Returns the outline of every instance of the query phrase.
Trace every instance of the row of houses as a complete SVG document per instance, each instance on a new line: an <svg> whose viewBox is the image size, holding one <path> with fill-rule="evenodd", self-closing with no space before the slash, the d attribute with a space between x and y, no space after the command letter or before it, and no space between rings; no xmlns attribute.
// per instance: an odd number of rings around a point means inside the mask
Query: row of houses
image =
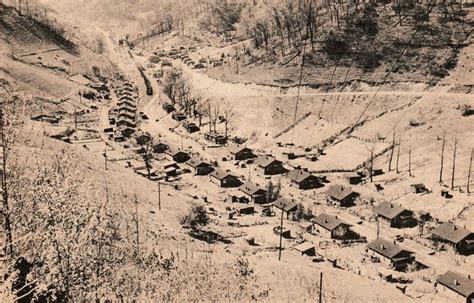
<svg viewBox="0 0 474 303"><path fill-rule="evenodd" d="M121 87L117 88L115 91L119 99L117 106L109 112L109 120L110 124L115 125L115 131L113 135L113 140L117 142L121 142L125 141L129 138L136 133L137 121L137 105L135 100L136 90L133 85L129 82L124 82Z"/></svg>

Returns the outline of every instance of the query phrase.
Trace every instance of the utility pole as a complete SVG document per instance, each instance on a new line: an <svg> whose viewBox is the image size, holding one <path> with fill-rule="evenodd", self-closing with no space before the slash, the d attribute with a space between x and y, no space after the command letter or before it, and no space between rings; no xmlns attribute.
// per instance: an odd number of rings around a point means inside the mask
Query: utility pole
<svg viewBox="0 0 474 303"><path fill-rule="evenodd" d="M411 163L411 159L412 151L411 144L409 147L409 176L412 177Z"/></svg>
<svg viewBox="0 0 474 303"><path fill-rule="evenodd" d="M323 287L322 288L323 283L322 285L323 281L323 272L320 273L320 278L319 293L319 303L322 303L322 293Z"/></svg>
<svg viewBox="0 0 474 303"><path fill-rule="evenodd" d="M108 163L107 154L107 150L105 147L103 155L104 156L105 168L106 172L108 169Z"/></svg>
<svg viewBox="0 0 474 303"><path fill-rule="evenodd" d="M284 206L282 206L281 215L280 233L279 246L279 261L281 260L282 248L282 242L283 226L283 218L284 210Z"/></svg>
<svg viewBox="0 0 474 303"><path fill-rule="evenodd" d="M440 171L439 182L442 183L442 179L444 163L444 159L445 143L445 136L446 134L444 130L443 135L442 147L441 156L441 160Z"/></svg>
<svg viewBox="0 0 474 303"><path fill-rule="evenodd" d="M472 167L472 163L473 157L474 149L471 149L471 154L469 168L468 172L467 185L467 192L469 195L470 191L470 180Z"/></svg>
<svg viewBox="0 0 474 303"><path fill-rule="evenodd" d="M379 218L378 215L376 220L377 224L377 229L376 233L377 235L377 239L379 238L380 232L380 225Z"/></svg>
<svg viewBox="0 0 474 303"><path fill-rule="evenodd" d="M161 211L161 183L162 182L158 181L158 203L159 211Z"/></svg>
<svg viewBox="0 0 474 303"><path fill-rule="evenodd" d="M373 182L373 169L374 153L374 148L375 147L371 148L370 165L370 182Z"/></svg>
<svg viewBox="0 0 474 303"><path fill-rule="evenodd" d="M453 159L452 176L451 185L451 189L454 189L454 184L455 168L456 160L457 144L459 140L456 136L454 144Z"/></svg>
<svg viewBox="0 0 474 303"><path fill-rule="evenodd" d="M398 150L397 152L396 167L396 171L398 175L400 173L399 168L399 160L400 154L401 142L401 138L399 138Z"/></svg>

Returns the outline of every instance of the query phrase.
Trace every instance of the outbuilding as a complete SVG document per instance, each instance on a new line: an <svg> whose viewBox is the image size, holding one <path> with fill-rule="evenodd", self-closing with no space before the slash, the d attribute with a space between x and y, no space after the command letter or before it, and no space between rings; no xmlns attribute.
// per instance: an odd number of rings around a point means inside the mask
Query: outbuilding
<svg viewBox="0 0 474 303"><path fill-rule="evenodd" d="M316 252L314 244L313 244L309 242L304 242L300 244L299 244L294 247L294 249L301 253L301 255L314 256L315 256Z"/></svg>

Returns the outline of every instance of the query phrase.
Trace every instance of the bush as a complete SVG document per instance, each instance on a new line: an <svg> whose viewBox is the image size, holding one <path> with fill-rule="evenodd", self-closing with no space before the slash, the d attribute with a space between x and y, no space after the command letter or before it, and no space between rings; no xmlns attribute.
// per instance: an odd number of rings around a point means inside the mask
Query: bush
<svg viewBox="0 0 474 303"><path fill-rule="evenodd" d="M186 227L190 228L194 230L198 230L200 226L204 226L208 224L210 220L210 219L202 205L193 205L189 210L187 214L180 219L180 223L185 227Z"/></svg>
<svg viewBox="0 0 474 303"><path fill-rule="evenodd" d="M341 32L337 31L330 31L323 39L323 45L322 49L332 60L336 60L341 58L348 52L350 47L345 34Z"/></svg>

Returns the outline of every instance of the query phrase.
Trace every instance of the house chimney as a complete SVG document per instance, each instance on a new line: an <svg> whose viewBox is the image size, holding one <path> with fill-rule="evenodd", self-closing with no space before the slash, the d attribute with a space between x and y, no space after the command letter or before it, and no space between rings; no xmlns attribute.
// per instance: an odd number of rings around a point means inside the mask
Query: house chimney
<svg viewBox="0 0 474 303"><path fill-rule="evenodd" d="M381 249L384 250L385 249L385 245L383 244L381 244Z"/></svg>
<svg viewBox="0 0 474 303"><path fill-rule="evenodd" d="M335 219L338 219L338 217L339 216L335 215Z"/></svg>
<svg viewBox="0 0 474 303"><path fill-rule="evenodd" d="M328 220L326 219L323 220L325 221L323 222L328 223Z"/></svg>
<svg viewBox="0 0 474 303"><path fill-rule="evenodd" d="M454 281L454 285L457 285L455 286L459 285L459 282L456 278Z"/></svg>
<svg viewBox="0 0 474 303"><path fill-rule="evenodd" d="M454 231L458 229L457 228L456 226L453 226L453 229Z"/></svg>
<svg viewBox="0 0 474 303"><path fill-rule="evenodd" d="M472 275L468 274L467 279L470 280L471 280L471 276Z"/></svg>
<svg viewBox="0 0 474 303"><path fill-rule="evenodd" d="M394 207L392 203L390 203L390 208L393 208Z"/></svg>

